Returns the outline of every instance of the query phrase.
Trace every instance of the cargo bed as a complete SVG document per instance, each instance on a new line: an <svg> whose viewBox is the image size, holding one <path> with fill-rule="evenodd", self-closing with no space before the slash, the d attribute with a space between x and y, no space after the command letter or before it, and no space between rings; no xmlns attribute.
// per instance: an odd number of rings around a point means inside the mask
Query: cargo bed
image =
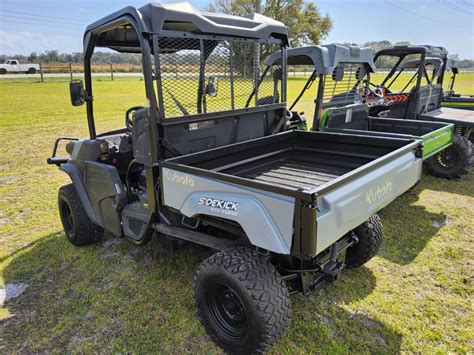
<svg viewBox="0 0 474 355"><path fill-rule="evenodd" d="M453 124L441 122L387 118L371 117L368 114L368 108L364 105L351 105L343 107L328 110L325 126L321 127L321 131L374 136L378 136L399 138L414 139L422 141L423 145L423 159L426 159L438 153L451 145L453 140L454 130Z"/></svg>
<svg viewBox="0 0 474 355"><path fill-rule="evenodd" d="M291 131L275 135L170 159L161 164L161 183L163 187L163 204L178 210L186 216L210 215L233 220L240 224L253 244L278 253L287 254L293 253L311 256L317 255L416 183L421 175L421 151L419 141L387 137L371 137L315 132ZM230 201L240 207L231 211L222 208L222 203Z"/></svg>
<svg viewBox="0 0 474 355"><path fill-rule="evenodd" d="M461 126L470 127L470 128L474 127L474 112L469 110L460 109L445 107L441 107L441 108L424 113L420 114L420 119L423 120L437 121L450 123Z"/></svg>

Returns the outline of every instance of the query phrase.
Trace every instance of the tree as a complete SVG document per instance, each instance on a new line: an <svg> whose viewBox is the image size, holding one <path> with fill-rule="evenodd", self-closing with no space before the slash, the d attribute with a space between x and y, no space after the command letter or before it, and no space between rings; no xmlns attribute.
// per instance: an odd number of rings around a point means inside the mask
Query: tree
<svg viewBox="0 0 474 355"><path fill-rule="evenodd" d="M281 0L212 0L208 7L209 11L242 16L243 15L254 13L256 8L260 7L262 14L284 23L288 27L290 46L296 47L313 44L319 44L321 40L327 36L332 27L332 21L328 14L322 16L315 4L302 0L289 0L285 1ZM257 4L256 5L256 1L261 1Z"/></svg>

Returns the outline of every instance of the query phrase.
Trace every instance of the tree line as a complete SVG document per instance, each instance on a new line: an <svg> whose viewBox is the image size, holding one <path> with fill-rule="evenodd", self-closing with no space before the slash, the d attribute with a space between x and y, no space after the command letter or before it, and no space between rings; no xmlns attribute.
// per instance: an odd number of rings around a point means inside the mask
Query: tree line
<svg viewBox="0 0 474 355"><path fill-rule="evenodd" d="M313 2L306 0L210 0L207 11L238 15L243 15L257 12L282 22L288 27L289 42L291 47L319 44L326 38L333 26L332 18L327 14L322 14L318 8ZM61 53L57 50L47 50L41 53L33 52L29 55L8 55L0 54L0 62L13 58L23 62L60 63L82 63L83 57L82 52ZM141 59L140 54L134 54L98 51L93 54L93 62L100 64L122 64L141 65ZM362 43L344 43L344 44L368 46L372 48L374 52L393 45L387 40ZM464 59L459 61L459 68L474 68L474 60ZM380 67L388 67L392 64L390 60L385 60ZM393 43L401 45L410 43L405 41ZM263 56L269 53L263 52Z"/></svg>
<svg viewBox="0 0 474 355"><path fill-rule="evenodd" d="M12 55L0 54L0 62L2 63L8 59L16 59L24 63L29 62L34 63L38 63L38 62L50 64L55 63L74 63L79 64L83 62L83 55L81 52L65 53L61 53L56 50L47 50L41 53L33 52L29 55L24 55L20 54ZM107 64L120 64L141 65L141 59L140 54L119 53L109 52L99 52L94 53L93 60L94 63ZM383 41L373 41L360 44L351 42L339 43L345 45L352 45L370 47L373 49L374 53L379 50L393 45L410 44L406 42L399 42L393 43L384 39ZM474 68L474 60L466 59L459 59L459 55L455 54L450 56L458 60L460 70L461 69L465 69ZM388 64L384 66L390 67Z"/></svg>

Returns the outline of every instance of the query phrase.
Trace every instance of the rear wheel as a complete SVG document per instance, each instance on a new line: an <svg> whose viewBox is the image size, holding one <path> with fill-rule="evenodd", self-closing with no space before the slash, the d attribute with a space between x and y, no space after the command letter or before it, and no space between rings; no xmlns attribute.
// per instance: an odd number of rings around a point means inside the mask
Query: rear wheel
<svg viewBox="0 0 474 355"><path fill-rule="evenodd" d="M425 161L425 166L428 173L434 176L449 179L459 179L466 175L472 167L473 159L472 157L473 151L472 143L466 138L455 134L452 145L439 153L431 157Z"/></svg>
<svg viewBox="0 0 474 355"><path fill-rule="evenodd" d="M213 255L201 264L194 277L193 290L199 317L207 332L214 342L225 350L234 353L248 353L263 352L268 349L280 339L290 324L291 312L291 305L287 288L278 272L270 262L268 257L259 254L253 250L245 247L237 247L221 251Z"/></svg>
<svg viewBox="0 0 474 355"><path fill-rule="evenodd" d="M26 73L31 74L35 74L36 73L36 69L34 68L29 68L28 72Z"/></svg>
<svg viewBox="0 0 474 355"><path fill-rule="evenodd" d="M76 246L84 246L95 242L100 239L104 232L103 228L93 223L88 217L83 207L79 197L72 183L60 188L58 195L58 206L61 220L66 236L71 243Z"/></svg>
<svg viewBox="0 0 474 355"><path fill-rule="evenodd" d="M346 264L348 268L353 268L361 266L367 262L376 255L381 245L383 238L383 225L378 214L374 214L365 222L352 231L358 239L358 243L347 250L346 259Z"/></svg>

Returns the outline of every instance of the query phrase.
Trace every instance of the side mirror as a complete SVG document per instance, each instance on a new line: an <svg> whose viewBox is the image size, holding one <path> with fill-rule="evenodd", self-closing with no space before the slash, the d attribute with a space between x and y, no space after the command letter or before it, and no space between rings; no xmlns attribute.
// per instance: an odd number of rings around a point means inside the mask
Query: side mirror
<svg viewBox="0 0 474 355"><path fill-rule="evenodd" d="M205 90L207 95L211 96L212 97L216 97L218 93L218 78L215 76L213 75L209 77L208 83Z"/></svg>
<svg viewBox="0 0 474 355"><path fill-rule="evenodd" d="M71 81L70 82L70 92L71 102L73 106L80 106L84 104L86 100L85 90L84 89L82 80L73 80Z"/></svg>

